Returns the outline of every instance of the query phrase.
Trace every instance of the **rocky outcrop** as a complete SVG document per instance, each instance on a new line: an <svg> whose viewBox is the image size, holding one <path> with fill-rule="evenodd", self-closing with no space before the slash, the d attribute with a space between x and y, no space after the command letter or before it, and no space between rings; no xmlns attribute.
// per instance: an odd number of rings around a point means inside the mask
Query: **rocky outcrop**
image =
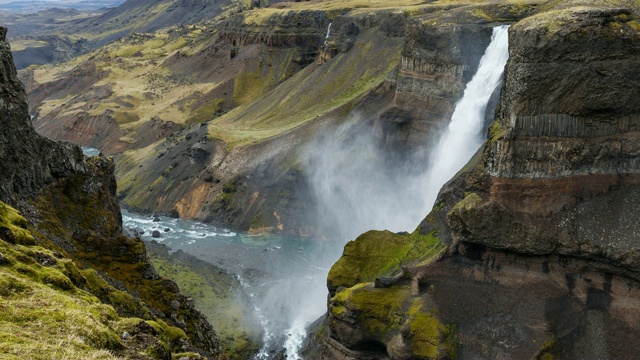
<svg viewBox="0 0 640 360"><path fill-rule="evenodd" d="M45 46L35 47L27 47L22 50L14 52L14 56L15 64L18 69L22 69L32 65L39 65L55 63L61 63L70 60L76 56L88 52L91 48L89 42L85 39L73 39L66 36L52 35L46 35L44 36L26 36L20 40L29 40L46 44Z"/></svg>
<svg viewBox="0 0 640 360"><path fill-rule="evenodd" d="M299 11L269 9L269 11L263 10L254 10L247 13L241 13L221 22L218 27L218 35L220 39L236 47L253 44L263 44L275 47L295 47L299 49L296 61L302 65L307 65L315 59L324 41L324 37L330 22L326 12L309 10Z"/></svg>
<svg viewBox="0 0 640 360"><path fill-rule="evenodd" d="M180 328L189 335L190 342L173 343L167 351L183 352L192 349L215 357L219 352L218 339L205 317L194 308L179 291L175 283L159 276L147 258L144 245L140 239L131 239L122 235L122 220L116 194L116 186L113 160L102 157L85 158L79 146L49 140L36 134L28 114L25 91L17 78L8 43L5 38L6 29L0 27L0 104L3 109L2 127L0 131L0 200L19 208L28 220L20 223L21 228L26 227L33 236L11 230L12 237L3 232L3 239L25 245L38 244L72 260L75 267L94 270L83 274L68 274L76 286L86 289L106 303L112 305L122 315L163 321Z"/></svg>
<svg viewBox="0 0 640 360"><path fill-rule="evenodd" d="M639 105L628 95L637 92L639 35L637 23L638 9L622 2L614 6L578 6L582 3L562 3L562 8L544 7L540 13L517 22L510 27L510 54L496 117L484 146L462 172L443 187L434 208L412 236L434 234L447 250L435 256L431 253L372 268L367 258L392 259L396 251L376 247L387 235L383 233L360 237L345 247L345 253L330 273L329 284L332 297L324 327L315 339L324 346L312 348L308 358L327 359L375 358L405 359L426 358L632 358L640 346L634 336L640 323L638 238L640 229L629 215L637 213L638 183L637 147L639 139L635 125ZM408 303L387 304L387 296L402 302L408 289L413 291L410 300L424 304L416 313L431 316L430 331L412 332L411 323L416 316ZM420 354L415 347L423 342L415 334L432 334L427 341L433 352ZM366 276L353 268L372 270ZM450 340L458 345L452 354ZM383 309L401 309L387 314Z"/></svg>
<svg viewBox="0 0 640 360"><path fill-rule="evenodd" d="M24 90L16 75L16 70L13 64L9 45L6 41L6 29L2 28L0 32L0 58L2 62L1 67L0 82L2 98L0 103L3 114L3 126L0 135L0 155L3 159L0 169L0 199L14 204L18 199L33 195L46 184L51 183L55 178L64 176L74 172L81 173L87 170L81 150L77 146L50 141L36 134L30 119Z"/></svg>

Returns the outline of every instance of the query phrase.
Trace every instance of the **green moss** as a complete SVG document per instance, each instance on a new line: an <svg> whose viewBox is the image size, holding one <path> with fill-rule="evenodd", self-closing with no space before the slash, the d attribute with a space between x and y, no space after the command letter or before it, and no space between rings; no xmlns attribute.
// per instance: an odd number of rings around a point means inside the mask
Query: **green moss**
<svg viewBox="0 0 640 360"><path fill-rule="evenodd" d="M11 274L8 274L1 278L0 279L0 296L5 297L10 297L15 295L19 295L23 293L31 290L31 286L29 286L28 282L22 281L21 278Z"/></svg>
<svg viewBox="0 0 640 360"><path fill-rule="evenodd" d="M198 108L192 113L190 117L187 121L187 123L200 123L208 121L216 118L221 108L224 103L224 99L220 98L213 98L204 105Z"/></svg>
<svg viewBox="0 0 640 360"><path fill-rule="evenodd" d="M334 289L341 286L350 287L358 283L373 281L377 277L398 273L402 265L408 265L421 262L432 258L439 254L445 247L434 234L422 235L417 231L411 234L398 234L388 231L370 231L361 235L355 240L350 242L346 245L342 256L331 269L328 276L329 288Z"/></svg>
<svg viewBox="0 0 640 360"><path fill-rule="evenodd" d="M203 357L199 354L191 352L184 352L182 353L177 353L173 355L173 358L176 359L195 359L199 360Z"/></svg>
<svg viewBox="0 0 640 360"><path fill-rule="evenodd" d="M155 321L147 321L147 323L153 327L161 336L167 343L176 343L180 339L187 340L187 337L184 331L180 328L168 325L167 323L160 319L156 319Z"/></svg>
<svg viewBox="0 0 640 360"><path fill-rule="evenodd" d="M4 240L21 244L34 244L35 242L33 237L27 229L27 221L18 211L2 202L0 202L0 229L4 228L9 230L13 237L13 239L2 239Z"/></svg>
<svg viewBox="0 0 640 360"><path fill-rule="evenodd" d="M134 112L121 111L117 111L112 114L112 117L118 124L122 125L138 121L139 120L139 116Z"/></svg>
<svg viewBox="0 0 640 360"><path fill-rule="evenodd" d="M462 210L469 210L473 208L479 204L483 201L481 197L476 193L470 193L466 195L464 199L460 201L454 206L450 212L451 213L455 211Z"/></svg>
<svg viewBox="0 0 640 360"><path fill-rule="evenodd" d="M447 326L442 323L434 312L425 308L423 301L419 298L414 300L409 311L410 318L408 322L409 332L409 337L411 341L413 355L421 359L429 359L442 358L445 354L447 358L453 359L457 358L457 347L458 341L455 326L451 325Z"/></svg>
<svg viewBox="0 0 640 360"><path fill-rule="evenodd" d="M42 283L48 284L52 286L61 290L70 290L74 288L73 283L69 280L70 279L57 269L42 267L40 270L40 275Z"/></svg>
<svg viewBox="0 0 640 360"><path fill-rule="evenodd" d="M433 310L427 308L425 297L412 297L410 286L395 286L388 288L374 288L372 283L361 283L350 288L341 290L330 300L330 313L332 317L342 319L352 323L363 331L366 337L386 344L395 336L402 334L403 338L411 343L412 350L412 357L418 359L456 358L458 341L455 327L443 325Z"/></svg>
<svg viewBox="0 0 640 360"><path fill-rule="evenodd" d="M506 135L507 131L507 129L498 121L493 121L489 129L488 138L488 142L493 142Z"/></svg>
<svg viewBox="0 0 640 360"><path fill-rule="evenodd" d="M262 64L261 61L253 72L242 72L234 79L234 86L233 99L236 104L240 105L248 103L255 100L269 90L267 86L270 83L269 74L262 75Z"/></svg>
<svg viewBox="0 0 640 360"><path fill-rule="evenodd" d="M142 51L145 47L142 45L128 45L130 46L125 46L115 51L113 55L117 56L118 57L126 57L124 58L130 57Z"/></svg>
<svg viewBox="0 0 640 360"><path fill-rule="evenodd" d="M18 245L11 246L0 239L0 250L6 258L11 260L9 266L0 266L0 295L3 299L0 303L0 352L10 358L47 359L57 358L74 359L109 359L114 357L111 351L123 349L118 334L110 325L118 319L113 307L100 303L97 298L74 286L72 281L64 274L72 269L68 259L59 260L47 267L42 266L33 260L33 256L51 256L50 250L39 247L30 247Z"/></svg>
<svg viewBox="0 0 640 360"><path fill-rule="evenodd" d="M389 339L393 330L398 330L406 319L402 309L406 307L411 298L411 291L410 287L406 286L386 288L382 289L378 288L374 288L372 283L362 283L341 291L337 293L331 300L330 311L333 316L340 316L347 313L347 309L352 313L357 314L358 326L360 326L377 339L381 341L385 341Z"/></svg>
<svg viewBox="0 0 640 360"><path fill-rule="evenodd" d="M411 321L409 326L412 339L413 354L421 358L437 358L440 352L439 348L442 324L432 315L424 313L418 313Z"/></svg>
<svg viewBox="0 0 640 360"><path fill-rule="evenodd" d="M262 55L252 69L246 70L238 74L234 80L233 100L235 104L240 105L249 104L265 94L275 86L290 76L291 71L288 70L292 65L294 50L289 50L285 52L279 52L263 51Z"/></svg>
<svg viewBox="0 0 640 360"><path fill-rule="evenodd" d="M639 24L636 20L626 22L627 26L628 25L632 28L637 32L640 32L640 22Z"/></svg>
<svg viewBox="0 0 640 360"><path fill-rule="evenodd" d="M536 359L539 360L553 360L559 358L561 354L561 349L559 344L556 339L549 339L540 345L540 351Z"/></svg>

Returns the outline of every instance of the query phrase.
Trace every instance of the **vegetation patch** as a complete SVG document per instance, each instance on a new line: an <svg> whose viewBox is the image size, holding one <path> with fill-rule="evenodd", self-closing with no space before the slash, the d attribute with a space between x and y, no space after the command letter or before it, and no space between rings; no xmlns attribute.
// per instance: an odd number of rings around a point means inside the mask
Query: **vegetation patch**
<svg viewBox="0 0 640 360"><path fill-rule="evenodd" d="M130 347L121 337L122 332L143 321L135 318L119 317L113 307L103 303L95 296L82 288L92 291L94 280L85 278L72 261L61 254L39 246L12 244L0 238L0 353L2 358L17 359L107 359L133 358L136 353L146 349ZM157 341L166 348L178 339L186 339L184 332L157 319L158 333ZM16 210L0 201L0 224L15 223L26 227L25 221ZM84 271L88 278L96 272ZM103 288L109 287L105 282Z"/></svg>
<svg viewBox="0 0 640 360"><path fill-rule="evenodd" d="M18 211L5 204L0 201L0 238L11 243L30 244L34 244L34 238L27 229L27 221Z"/></svg>
<svg viewBox="0 0 640 360"><path fill-rule="evenodd" d="M357 100L382 83L387 76L398 64L403 42L401 38L382 38L374 29L360 35L350 52L340 54L321 66L312 65L295 74L258 99L236 108L209 125L209 136L226 142L230 147L257 142L276 136L308 122ZM245 81L235 85L240 85L239 94L263 94L254 89L263 89L260 82ZM253 90L241 90L243 86L247 86Z"/></svg>
<svg viewBox="0 0 640 360"><path fill-rule="evenodd" d="M402 336L405 342L410 343L412 354L416 359L457 358L457 342L456 327L444 325L438 318L436 313L427 307L424 297L412 297L410 286L395 286L388 288L375 288L372 283L361 283L347 289L340 290L329 302L330 313L334 319L340 319L356 326L363 332L366 339L386 343L396 336Z"/></svg>
<svg viewBox="0 0 640 360"><path fill-rule="evenodd" d="M328 276L328 285L331 290L342 286L348 288L356 284L374 281L376 277L392 275L401 271L401 266L419 263L434 257L447 247L439 241L435 233L431 233L427 235L421 235L417 230L411 234L399 234L388 231L370 231L360 235L356 240L346 243L342 257L332 266Z"/></svg>
<svg viewBox="0 0 640 360"><path fill-rule="evenodd" d="M240 284L234 277L223 270L180 251L169 256L167 246L152 242L147 247L150 258L154 266L160 274L175 281L180 288L182 294L193 298L195 306L206 316L221 340L222 353L229 359L246 359L258 350L259 333L248 320L240 295Z"/></svg>

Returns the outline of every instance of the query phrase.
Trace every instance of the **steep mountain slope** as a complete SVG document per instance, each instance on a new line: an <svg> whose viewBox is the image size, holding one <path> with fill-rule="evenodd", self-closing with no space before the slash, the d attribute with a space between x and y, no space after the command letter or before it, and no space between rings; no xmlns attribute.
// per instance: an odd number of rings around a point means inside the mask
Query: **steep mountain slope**
<svg viewBox="0 0 640 360"><path fill-rule="evenodd" d="M218 339L205 317L180 293L175 283L158 275L148 260L143 241L122 236L121 215L115 193L114 163L105 157L85 158L78 146L46 139L36 133L27 112L26 93L18 80L6 37L6 28L0 28L0 104L3 114L0 132L0 209L0 246L2 250L2 304L11 312L3 311L2 322L10 329L21 328L25 339L17 339L6 332L2 333L7 352L21 358L48 358L53 353L72 358L127 356L143 358L168 358L173 353L196 351L214 357L219 353ZM61 342L53 336L54 332L36 342L43 331L40 324L50 324L58 332L71 331ZM20 210L24 218L19 213L4 202ZM129 336L121 336L120 331L127 331ZM84 321L89 321L86 328L81 326ZM192 352L192 357L202 357Z"/></svg>
<svg viewBox="0 0 640 360"><path fill-rule="evenodd" d="M100 47L112 41L137 33L152 33L161 29L188 24L196 24L223 14L232 14L249 6L240 0L164 0L160 1L144 0L128 0L118 7L90 12L79 12L71 10L51 9L34 14L24 15L8 15L8 26L12 42L20 46L13 50L18 70L36 64L61 63Z"/></svg>
<svg viewBox="0 0 640 360"><path fill-rule="evenodd" d="M496 118L484 147L464 169L442 189L434 209L412 235L368 232L346 246L343 256L331 270L328 281L331 297L327 319L308 350L310 359L521 358L626 358L635 356L639 345L635 336L638 326L638 226L630 214L637 214L637 150L639 139L635 124L639 105L629 94L638 90L639 8L636 3L623 1L602 5L577 1L545 4L539 13L517 22L509 29L510 54Z"/></svg>

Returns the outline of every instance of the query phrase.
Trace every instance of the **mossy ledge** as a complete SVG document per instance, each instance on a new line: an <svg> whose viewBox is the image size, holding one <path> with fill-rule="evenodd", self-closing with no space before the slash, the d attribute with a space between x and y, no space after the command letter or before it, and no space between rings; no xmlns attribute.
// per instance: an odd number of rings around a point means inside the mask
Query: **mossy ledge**
<svg viewBox="0 0 640 360"><path fill-rule="evenodd" d="M433 258L446 248L438 239L435 232L423 235L416 231L410 234L406 233L395 233L386 231L370 231L360 235L357 239L346 244L342 256L330 270L327 281L330 292L334 293L340 287L349 288L359 283L372 282L378 277L391 276L402 273L402 267L408 267Z"/></svg>
<svg viewBox="0 0 640 360"><path fill-rule="evenodd" d="M328 305L329 310L323 328L324 335L339 342L343 346L356 352L356 358L431 359L456 357L458 343L455 328L442 322L438 316L437 309L433 308L429 289L420 289L421 285L414 279L416 270L421 272L440 257L447 247L439 240L436 230L423 235L417 230L412 233L395 233L388 231L368 231L346 245L343 255L330 271L328 278L328 285L331 295Z"/></svg>

